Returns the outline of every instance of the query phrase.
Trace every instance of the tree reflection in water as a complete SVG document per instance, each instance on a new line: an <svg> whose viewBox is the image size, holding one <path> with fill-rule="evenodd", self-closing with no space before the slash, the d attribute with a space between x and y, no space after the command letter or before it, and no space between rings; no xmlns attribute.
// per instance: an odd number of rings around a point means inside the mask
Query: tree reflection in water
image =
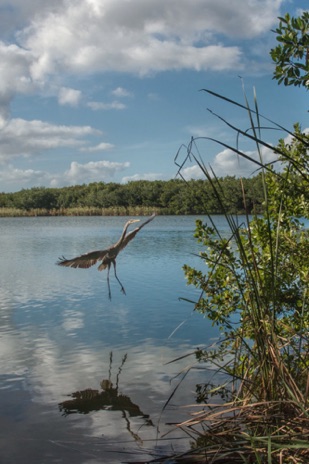
<svg viewBox="0 0 309 464"><path fill-rule="evenodd" d="M69 395L72 399L59 403L59 408L63 415L65 416L76 413L87 414L93 411L105 410L114 411L121 411L123 417L126 423L126 428L135 440L140 442L141 440L138 434L134 433L131 428L130 417L141 417L145 420L144 425L153 426L152 422L148 415L144 414L141 410L138 405L134 404L128 396L119 393L119 378L123 367L127 359L127 354L125 354L119 367L116 377L116 383L114 388L111 378L113 356L113 352L110 353L109 375L108 379L104 379L100 382L101 390L89 388L79 391L74 392Z"/></svg>

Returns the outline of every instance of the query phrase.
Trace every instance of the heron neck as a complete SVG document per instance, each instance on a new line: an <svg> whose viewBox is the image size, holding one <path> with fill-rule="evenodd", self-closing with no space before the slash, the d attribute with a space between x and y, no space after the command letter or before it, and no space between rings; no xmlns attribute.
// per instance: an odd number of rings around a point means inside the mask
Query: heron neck
<svg viewBox="0 0 309 464"><path fill-rule="evenodd" d="M123 241L126 235L127 230L130 224L130 221L128 221L125 225L121 236L117 243L116 242L116 246L121 245L121 244Z"/></svg>

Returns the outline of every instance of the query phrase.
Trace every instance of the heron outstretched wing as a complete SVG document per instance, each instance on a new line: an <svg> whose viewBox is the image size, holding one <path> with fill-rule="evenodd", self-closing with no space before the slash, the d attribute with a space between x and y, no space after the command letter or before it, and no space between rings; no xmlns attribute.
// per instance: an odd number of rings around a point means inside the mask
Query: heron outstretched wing
<svg viewBox="0 0 309 464"><path fill-rule="evenodd" d="M67 267L78 268L88 268L92 266L97 263L97 261L101 260L107 255L110 250L108 249L104 249L106 250L101 250L93 251L83 254L77 257L71 259L67 259L64 257L59 258L58 262L56 264Z"/></svg>
<svg viewBox="0 0 309 464"><path fill-rule="evenodd" d="M139 226L132 231L127 234L123 240L120 246L119 251L125 248L127 245L136 235L141 229L143 227L147 224L153 220L156 215L154 212L150 218L149 218Z"/></svg>
<svg viewBox="0 0 309 464"><path fill-rule="evenodd" d="M111 292L109 280L109 276L111 264L113 264L115 276L121 287L121 291L125 294L125 290L117 275L116 268L116 258L119 252L134 238L141 228L153 220L156 215L155 213L135 229L127 234L127 229L132 223L141 221L138 219L129 219L124 226L122 234L119 240L114 244L104 250L91 251L71 259L66 259L65 257L61 257L56 264L67 267L88 269L99 261L102 261L98 268L99 271L108 268L107 277L107 281L109 293L109 297L111 300Z"/></svg>

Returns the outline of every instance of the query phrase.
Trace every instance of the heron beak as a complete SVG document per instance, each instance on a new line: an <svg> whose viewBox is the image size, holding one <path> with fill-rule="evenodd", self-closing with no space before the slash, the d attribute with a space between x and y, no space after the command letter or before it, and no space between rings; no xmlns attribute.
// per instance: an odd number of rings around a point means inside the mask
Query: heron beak
<svg viewBox="0 0 309 464"><path fill-rule="evenodd" d="M132 223L139 222L140 222L140 219L136 219L132 220Z"/></svg>

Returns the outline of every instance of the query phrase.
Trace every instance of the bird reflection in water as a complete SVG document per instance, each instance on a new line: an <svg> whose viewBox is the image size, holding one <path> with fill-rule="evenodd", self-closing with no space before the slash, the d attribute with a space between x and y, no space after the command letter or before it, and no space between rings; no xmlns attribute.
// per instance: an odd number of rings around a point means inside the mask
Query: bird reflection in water
<svg viewBox="0 0 309 464"><path fill-rule="evenodd" d="M115 387L111 380L111 375L113 356L112 351L110 354L109 375L109 379L104 379L100 382L101 390L88 388L84 390L74 392L69 395L72 399L59 403L59 408L63 415L65 416L76 413L83 414L87 414L93 411L105 410L114 411L120 411L126 423L126 427L128 431L136 441L142 441L138 434L132 431L131 427L130 418L135 417L141 417L145 420L144 425L149 426L154 426L148 415L144 414L141 410L138 405L134 404L128 396L124 395L119 392L119 378L123 367L127 359L127 354L125 354L119 367L116 377Z"/></svg>

